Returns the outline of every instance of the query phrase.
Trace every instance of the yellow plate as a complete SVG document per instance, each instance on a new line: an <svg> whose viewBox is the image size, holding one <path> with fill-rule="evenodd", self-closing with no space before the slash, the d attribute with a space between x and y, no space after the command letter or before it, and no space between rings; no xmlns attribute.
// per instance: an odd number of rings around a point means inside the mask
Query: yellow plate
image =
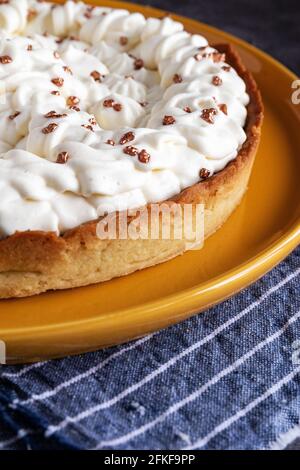
<svg viewBox="0 0 300 470"><path fill-rule="evenodd" d="M237 48L244 62L253 73L262 91L266 112L262 140L253 171L249 190L241 205L220 231L207 241L203 250L188 253L162 265L99 285L73 290L46 294L22 300L0 301L0 337L7 345L7 358L9 363L19 363L83 352L126 341L174 323L225 299L259 278L285 257L300 242L300 105L292 104L292 84L296 76L269 56L239 39L209 26L190 19L171 15L183 23L188 31L205 35L212 42L230 42ZM106 1L106 5L142 12L147 16L162 16L164 12L152 8L118 2ZM102 2L90 1L96 5Z"/></svg>

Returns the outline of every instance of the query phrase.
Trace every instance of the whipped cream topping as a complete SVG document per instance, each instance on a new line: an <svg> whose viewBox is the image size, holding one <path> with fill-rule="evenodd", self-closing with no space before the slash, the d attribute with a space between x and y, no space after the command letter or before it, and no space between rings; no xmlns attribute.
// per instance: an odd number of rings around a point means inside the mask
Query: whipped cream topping
<svg viewBox="0 0 300 470"><path fill-rule="evenodd" d="M136 208L148 203L162 201L222 169L235 158L246 137L244 129L249 100L244 82L226 62L226 57L208 45L205 38L184 31L183 25L167 17L163 19L146 18L138 12L132 14L125 10L88 6L81 2L67 1L63 6L35 0L0 0L0 238L6 237L18 231L33 230L53 231L59 234L97 217L103 212Z"/></svg>

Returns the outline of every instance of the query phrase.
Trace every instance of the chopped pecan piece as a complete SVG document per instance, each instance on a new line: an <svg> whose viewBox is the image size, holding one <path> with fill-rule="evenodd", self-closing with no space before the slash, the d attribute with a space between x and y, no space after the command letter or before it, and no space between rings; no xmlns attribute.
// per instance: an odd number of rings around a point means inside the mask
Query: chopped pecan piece
<svg viewBox="0 0 300 470"><path fill-rule="evenodd" d="M224 102L223 104L219 104L218 106L221 111L226 115L228 114L228 111L227 106Z"/></svg>
<svg viewBox="0 0 300 470"><path fill-rule="evenodd" d="M105 101L104 99L103 106L109 108L113 107L114 101L113 99L106 99Z"/></svg>
<svg viewBox="0 0 300 470"><path fill-rule="evenodd" d="M67 99L67 106L72 107L77 105L78 103L79 105L80 99L78 97L74 96L69 96Z"/></svg>
<svg viewBox="0 0 300 470"><path fill-rule="evenodd" d="M169 115L165 115L163 119L163 125L171 125L175 123L176 121L174 117Z"/></svg>
<svg viewBox="0 0 300 470"><path fill-rule="evenodd" d="M205 108L207 109L203 109L200 117L204 120L210 124L214 124L214 117L217 113L217 110L214 108Z"/></svg>
<svg viewBox="0 0 300 470"><path fill-rule="evenodd" d="M50 81L58 87L62 87L64 84L64 79L60 77L55 77L57 78L54 78Z"/></svg>
<svg viewBox="0 0 300 470"><path fill-rule="evenodd" d="M218 76L216 75L212 77L212 84L215 86L221 86L223 82L221 78Z"/></svg>
<svg viewBox="0 0 300 470"><path fill-rule="evenodd" d="M118 103L114 103L116 104L113 104L113 108L115 111L120 112L122 109L122 104Z"/></svg>
<svg viewBox="0 0 300 470"><path fill-rule="evenodd" d="M182 75L180 75L176 73L177 74L174 74L173 78L173 82L176 83L181 83L183 80L181 76Z"/></svg>
<svg viewBox="0 0 300 470"><path fill-rule="evenodd" d="M139 69L143 68L144 64L144 61L142 59L136 58L134 62L134 69L137 70L141 70Z"/></svg>
<svg viewBox="0 0 300 470"><path fill-rule="evenodd" d="M11 120L13 120L21 114L19 111L16 111L16 112L10 115L9 118Z"/></svg>
<svg viewBox="0 0 300 470"><path fill-rule="evenodd" d="M67 114L63 113L65 114L60 114L53 110L53 111L48 112L44 117L48 119L59 118L57 119L67 117Z"/></svg>
<svg viewBox="0 0 300 470"><path fill-rule="evenodd" d="M138 155L139 152L137 148L133 146L127 146L123 149L123 153L128 154L126 155L134 156Z"/></svg>
<svg viewBox="0 0 300 470"><path fill-rule="evenodd" d="M133 132L130 131L126 133L120 138L119 144L122 145L123 145L129 142L134 140L135 138L135 136Z"/></svg>
<svg viewBox="0 0 300 470"><path fill-rule="evenodd" d="M200 178L202 179L206 179L210 176L210 172L209 170L205 168L201 168L200 172L199 173Z"/></svg>
<svg viewBox="0 0 300 470"><path fill-rule="evenodd" d="M90 75L96 82L101 82L101 76L100 72L99 72L95 70L96 71L92 71Z"/></svg>
<svg viewBox="0 0 300 470"><path fill-rule="evenodd" d="M60 152L57 156L56 163L63 164L67 163L68 159L69 161L69 156L68 152L64 151L65 152Z"/></svg>
<svg viewBox="0 0 300 470"><path fill-rule="evenodd" d="M50 123L48 126L42 129L42 133L45 134L49 134L53 132L58 128L58 124L54 123Z"/></svg>
<svg viewBox="0 0 300 470"><path fill-rule="evenodd" d="M150 154L144 149L142 149L138 154L138 159L140 162L145 164L149 162L150 160Z"/></svg>
<svg viewBox="0 0 300 470"><path fill-rule="evenodd" d="M0 63L4 65L12 63L13 61L12 57L11 57L8 55L3 55L5 56L0 56Z"/></svg>

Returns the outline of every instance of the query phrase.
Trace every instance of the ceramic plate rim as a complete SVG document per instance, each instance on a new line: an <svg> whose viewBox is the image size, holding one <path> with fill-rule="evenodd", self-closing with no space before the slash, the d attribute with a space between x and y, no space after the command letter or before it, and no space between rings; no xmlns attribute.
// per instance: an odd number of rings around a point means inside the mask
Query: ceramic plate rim
<svg viewBox="0 0 300 470"><path fill-rule="evenodd" d="M172 308L174 312L184 305L184 310L188 313L196 309L197 300L205 293L216 290L222 286L237 283L238 288L225 297L233 295L242 288L246 287L273 268L293 250L300 242L300 216L298 216L280 238L252 257L232 268L209 280L192 287L181 290L177 293L168 295L154 301L145 302L133 307L128 307L105 313L105 317L134 314L142 311L153 312L168 308ZM296 74L272 56L242 39L232 34L210 25L188 17L170 12L173 19L185 20L199 29L205 34L205 31L224 37L230 42L236 44L273 65L293 81L298 78ZM101 319L101 315L90 318L61 322L53 324L30 327L16 327L4 329L0 332L8 338L12 334L15 340L32 333L37 333L50 335L71 325L77 328L83 325L88 326L98 323ZM122 5L126 8L140 10L147 14L165 14L169 12L152 7L132 3L108 1L104 2L89 2L115 7ZM215 304L224 300L220 298L211 304ZM237 282L245 277L243 285ZM31 299L38 299L37 295Z"/></svg>

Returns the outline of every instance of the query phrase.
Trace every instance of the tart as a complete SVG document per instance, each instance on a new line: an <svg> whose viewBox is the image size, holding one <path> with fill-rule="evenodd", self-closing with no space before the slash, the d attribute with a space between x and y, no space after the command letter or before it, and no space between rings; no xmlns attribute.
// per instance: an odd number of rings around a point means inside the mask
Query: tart
<svg viewBox="0 0 300 470"><path fill-rule="evenodd" d="M105 281L163 262L183 253L191 246L187 238L163 237L160 218L157 237L99 237L98 227L108 214L111 220L125 220L127 236L131 224L143 213L150 213L151 207L204 206L204 238L208 237L221 227L238 205L246 191L260 138L263 115L263 105L256 83L230 45L209 46L205 38L185 32L182 25L169 18L157 19L122 10L88 6L84 3L68 1L62 6L35 0L9 0L0 3L0 233L0 298L23 297L42 293L49 290L73 288Z"/></svg>

